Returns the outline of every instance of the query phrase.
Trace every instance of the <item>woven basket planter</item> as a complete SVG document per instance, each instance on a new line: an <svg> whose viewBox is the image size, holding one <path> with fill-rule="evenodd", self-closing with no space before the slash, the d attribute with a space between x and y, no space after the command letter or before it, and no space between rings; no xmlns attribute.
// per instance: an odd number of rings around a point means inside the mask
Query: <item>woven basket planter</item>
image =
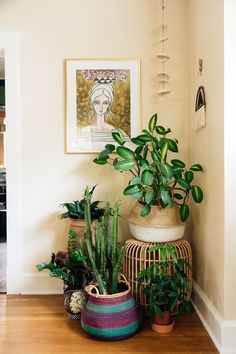
<svg viewBox="0 0 236 354"><path fill-rule="evenodd" d="M96 338L106 340L118 340L127 338L132 336L139 330L141 323L141 315L133 297L131 294L130 284L126 281L121 281L119 285L127 289L121 292L111 295L100 295L97 288L93 285L90 285L85 288L89 296L88 301L81 315L81 326L85 332Z"/></svg>

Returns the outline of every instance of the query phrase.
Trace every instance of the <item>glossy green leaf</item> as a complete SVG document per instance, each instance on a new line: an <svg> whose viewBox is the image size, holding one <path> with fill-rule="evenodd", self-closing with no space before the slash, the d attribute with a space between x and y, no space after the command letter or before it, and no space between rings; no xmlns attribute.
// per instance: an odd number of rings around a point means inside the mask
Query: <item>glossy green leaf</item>
<svg viewBox="0 0 236 354"><path fill-rule="evenodd" d="M186 171L185 174L185 180L189 183L191 183L194 177L194 175L192 171Z"/></svg>
<svg viewBox="0 0 236 354"><path fill-rule="evenodd" d="M117 159L116 158L113 162L113 165L116 170L123 171L127 171L131 169L135 166L135 161L131 160L123 160L121 161Z"/></svg>
<svg viewBox="0 0 236 354"><path fill-rule="evenodd" d="M116 151L119 156L126 160L134 160L135 156L134 152L128 148L123 146L118 146L120 147L117 147Z"/></svg>
<svg viewBox="0 0 236 354"><path fill-rule="evenodd" d="M192 196L195 202L197 203L201 203L203 199L203 193L200 187L196 185L194 185L191 190Z"/></svg>
<svg viewBox="0 0 236 354"><path fill-rule="evenodd" d="M130 185L139 184L141 183L140 178L141 177L135 176L133 177L132 177L130 181Z"/></svg>
<svg viewBox="0 0 236 354"><path fill-rule="evenodd" d="M195 164L191 166L190 170L193 171L198 171L203 172L203 169L201 165L199 164Z"/></svg>
<svg viewBox="0 0 236 354"><path fill-rule="evenodd" d="M167 164L161 164L160 167L162 173L165 177L169 179L173 177L173 171L171 166Z"/></svg>
<svg viewBox="0 0 236 354"><path fill-rule="evenodd" d="M98 156L98 159L108 158L110 153L111 153L111 151L107 149L105 149L101 151Z"/></svg>
<svg viewBox="0 0 236 354"><path fill-rule="evenodd" d="M169 192L167 190L163 189L160 190L160 191L162 202L163 200L164 205L167 205L169 203L170 197Z"/></svg>
<svg viewBox="0 0 236 354"><path fill-rule="evenodd" d="M136 137L136 139L138 139L140 141L144 142L144 143L152 141L152 137L146 134L142 134Z"/></svg>
<svg viewBox="0 0 236 354"><path fill-rule="evenodd" d="M160 125L156 127L156 131L158 134L163 135L164 134L166 129L162 126L160 126Z"/></svg>
<svg viewBox="0 0 236 354"><path fill-rule="evenodd" d="M190 184L183 179L181 179L181 178L177 180L178 184L183 188L188 191L188 190L192 189L191 188Z"/></svg>
<svg viewBox="0 0 236 354"><path fill-rule="evenodd" d="M135 150L135 154L139 155L142 151L143 150L143 146L138 146Z"/></svg>
<svg viewBox="0 0 236 354"><path fill-rule="evenodd" d="M170 139L168 139L168 147L170 151L174 152L178 152L178 148L177 144L174 140Z"/></svg>
<svg viewBox="0 0 236 354"><path fill-rule="evenodd" d="M154 114L150 119L148 125L149 131L152 133L154 130L156 126L158 116L157 118L157 114Z"/></svg>
<svg viewBox="0 0 236 354"><path fill-rule="evenodd" d="M142 192L142 191L139 185L135 184L137 185L130 185L125 188L123 192L124 195L131 195Z"/></svg>
<svg viewBox="0 0 236 354"><path fill-rule="evenodd" d="M106 143L105 148L111 152L113 152L115 150L115 146L112 144L107 144Z"/></svg>
<svg viewBox="0 0 236 354"><path fill-rule="evenodd" d="M146 144L146 142L142 140L137 137L133 137L135 138L131 138L131 140L134 144L142 146Z"/></svg>
<svg viewBox="0 0 236 354"><path fill-rule="evenodd" d="M99 165L103 165L107 163L107 159L105 158L96 158L92 161L95 163Z"/></svg>
<svg viewBox="0 0 236 354"><path fill-rule="evenodd" d="M147 129L143 129L142 132L146 135L150 137L152 140L152 135Z"/></svg>
<svg viewBox="0 0 236 354"><path fill-rule="evenodd" d="M154 177L152 173L148 170L144 170L141 175L141 183L145 185L151 185L153 183L154 179Z"/></svg>
<svg viewBox="0 0 236 354"><path fill-rule="evenodd" d="M161 159L160 153L159 155L156 151L152 151L151 154L153 161L157 163L160 163Z"/></svg>
<svg viewBox="0 0 236 354"><path fill-rule="evenodd" d="M147 193L146 191L144 198L146 203L149 204L150 204L153 198L153 192L149 191Z"/></svg>
<svg viewBox="0 0 236 354"><path fill-rule="evenodd" d="M179 167L184 168L185 167L185 163L183 161L176 159L172 159L171 162L173 165Z"/></svg>
<svg viewBox="0 0 236 354"><path fill-rule="evenodd" d="M140 163L140 165L143 169L150 168L150 166L149 162L145 159L141 159L139 163Z"/></svg>
<svg viewBox="0 0 236 354"><path fill-rule="evenodd" d="M170 208L173 208L174 206L174 201L170 196L169 202L168 203Z"/></svg>
<svg viewBox="0 0 236 354"><path fill-rule="evenodd" d="M151 205L149 204L147 204L143 206L140 213L141 216L144 217L150 214L151 210Z"/></svg>
<svg viewBox="0 0 236 354"><path fill-rule="evenodd" d="M143 158L146 159L147 157L148 152L149 150L148 145L144 147L143 152Z"/></svg>
<svg viewBox="0 0 236 354"><path fill-rule="evenodd" d="M115 141L120 145L122 145L126 142L125 141L124 137L121 131L119 129L118 131L112 132L112 136Z"/></svg>
<svg viewBox="0 0 236 354"><path fill-rule="evenodd" d="M187 219L189 215L189 208L187 204L183 204L182 206L181 204L180 211L180 216L182 221L185 222Z"/></svg>

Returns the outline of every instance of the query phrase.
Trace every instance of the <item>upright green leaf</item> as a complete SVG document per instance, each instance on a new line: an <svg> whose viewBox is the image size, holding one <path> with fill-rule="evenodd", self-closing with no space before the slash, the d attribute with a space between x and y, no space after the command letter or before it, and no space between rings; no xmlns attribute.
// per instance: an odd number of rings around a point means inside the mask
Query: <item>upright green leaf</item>
<svg viewBox="0 0 236 354"><path fill-rule="evenodd" d="M137 138L139 137L133 137L135 138L131 138L131 141L135 144L141 146L143 146L147 143L141 139Z"/></svg>
<svg viewBox="0 0 236 354"><path fill-rule="evenodd" d="M193 186L192 186L191 190L192 196L195 202L197 203L201 203L203 199L203 193L200 187L196 185L195 185Z"/></svg>
<svg viewBox="0 0 236 354"><path fill-rule="evenodd" d="M149 204L150 204L153 198L153 192L149 191L147 193L146 191L144 198L146 203Z"/></svg>
<svg viewBox="0 0 236 354"><path fill-rule="evenodd" d="M115 146L112 144L107 144L106 143L105 148L111 152L113 152L115 150Z"/></svg>
<svg viewBox="0 0 236 354"><path fill-rule="evenodd" d="M120 147L117 147L116 151L119 156L126 160L133 160L135 159L135 155L133 151L132 150L128 148L123 146L118 146Z"/></svg>
<svg viewBox="0 0 236 354"><path fill-rule="evenodd" d="M136 137L138 140L143 142L144 143L152 141L152 137L146 134L142 134Z"/></svg>
<svg viewBox="0 0 236 354"><path fill-rule="evenodd" d="M157 118L157 114L155 114L150 118L148 126L150 132L153 133L154 130L156 126L158 116Z"/></svg>
<svg viewBox="0 0 236 354"><path fill-rule="evenodd" d="M159 154L155 151L151 151L151 155L154 162L159 163L160 163L161 159L161 155Z"/></svg>
<svg viewBox="0 0 236 354"><path fill-rule="evenodd" d="M123 192L124 195L132 195L138 193L142 191L139 185L135 184L137 185L131 185L127 186Z"/></svg>
<svg viewBox="0 0 236 354"><path fill-rule="evenodd" d="M112 136L115 141L120 145L122 145L126 142L125 141L124 137L121 131L119 129L118 131L112 132Z"/></svg>
<svg viewBox="0 0 236 354"><path fill-rule="evenodd" d="M168 149L168 141L166 141L162 147L161 150L161 157L162 161L165 161Z"/></svg>
<svg viewBox="0 0 236 354"><path fill-rule="evenodd" d="M161 135L164 135L165 134L165 130L166 130L164 127L159 125L159 126L156 127L156 132Z"/></svg>
<svg viewBox="0 0 236 354"><path fill-rule="evenodd" d="M160 167L161 171L166 178L169 179L173 177L173 171L171 166L165 163L163 164L161 164Z"/></svg>

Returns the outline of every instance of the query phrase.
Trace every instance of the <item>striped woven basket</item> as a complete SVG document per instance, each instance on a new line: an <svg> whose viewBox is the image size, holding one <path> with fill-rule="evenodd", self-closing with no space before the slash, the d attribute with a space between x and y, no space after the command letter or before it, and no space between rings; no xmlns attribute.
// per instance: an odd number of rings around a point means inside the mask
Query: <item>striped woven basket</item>
<svg viewBox="0 0 236 354"><path fill-rule="evenodd" d="M129 284L126 279L119 282L126 285L127 290L111 295L100 295L98 290L94 285L90 285L85 288L89 296L88 301L81 315L81 326L85 332L96 338L107 340L118 340L127 338L132 336L139 330L141 323L141 315L133 297L131 294L131 289Z"/></svg>

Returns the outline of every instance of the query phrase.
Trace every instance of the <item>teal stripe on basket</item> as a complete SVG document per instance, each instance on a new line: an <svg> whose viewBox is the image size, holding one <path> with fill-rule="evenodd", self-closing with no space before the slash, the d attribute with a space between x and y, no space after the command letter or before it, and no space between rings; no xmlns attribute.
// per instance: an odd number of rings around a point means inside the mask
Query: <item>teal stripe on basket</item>
<svg viewBox="0 0 236 354"><path fill-rule="evenodd" d="M98 328L86 325L83 321L81 321L81 325L84 330L88 333L95 336L100 337L106 337L106 338L122 336L133 334L139 329L142 320L138 320L127 326L112 328Z"/></svg>
<svg viewBox="0 0 236 354"><path fill-rule="evenodd" d="M133 298L131 298L131 299L123 303L122 303L115 305L106 306L102 305L103 306L94 304L89 301L86 306L88 310L95 312L104 313L109 313L120 312L128 309L135 305L135 302Z"/></svg>

